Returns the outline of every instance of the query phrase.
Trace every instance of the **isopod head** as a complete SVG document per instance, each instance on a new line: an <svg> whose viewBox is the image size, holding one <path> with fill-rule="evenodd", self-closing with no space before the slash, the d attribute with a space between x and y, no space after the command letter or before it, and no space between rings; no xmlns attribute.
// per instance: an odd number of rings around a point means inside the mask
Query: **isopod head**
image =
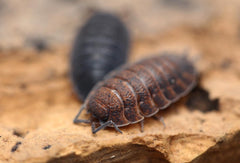
<svg viewBox="0 0 240 163"><path fill-rule="evenodd" d="M86 102L86 106L85 106L88 112L92 115L92 119L97 122L104 123L108 121L112 121L113 122L118 126L124 126L128 124L129 124L125 117L122 115L124 114L123 111L124 108L123 103L120 99L117 93L113 90L106 87L100 87L99 89L95 89L97 90L92 94L90 94L90 96Z"/></svg>

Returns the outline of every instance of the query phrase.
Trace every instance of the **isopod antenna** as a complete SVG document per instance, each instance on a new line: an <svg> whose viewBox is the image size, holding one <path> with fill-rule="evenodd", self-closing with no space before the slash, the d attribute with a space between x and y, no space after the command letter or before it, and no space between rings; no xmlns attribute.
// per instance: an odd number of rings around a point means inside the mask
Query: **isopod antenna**
<svg viewBox="0 0 240 163"><path fill-rule="evenodd" d="M91 121L89 120L82 119L78 119L78 118L81 114L84 109L85 109L85 105L82 105L80 109L80 110L76 116L73 121L73 123L77 124L78 123L91 123Z"/></svg>

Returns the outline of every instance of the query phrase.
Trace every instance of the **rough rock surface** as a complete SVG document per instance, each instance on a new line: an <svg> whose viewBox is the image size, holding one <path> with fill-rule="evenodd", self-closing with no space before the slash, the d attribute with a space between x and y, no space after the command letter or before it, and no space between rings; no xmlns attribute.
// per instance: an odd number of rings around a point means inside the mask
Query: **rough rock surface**
<svg viewBox="0 0 240 163"><path fill-rule="evenodd" d="M191 162L195 163L208 162L228 162L237 163L240 159L240 28L239 10L240 4L237 0L231 0L227 2L223 0L203 1L199 0L195 1L185 0L177 1L173 0L149 1L117 1L106 4L100 1L90 1L84 4L81 0L61 1L13 1L0 1L0 35L1 39L0 60L0 162L125 162ZM141 134L139 124L132 125L121 128L124 134L119 134L113 129L103 130L92 136L90 125L74 125L72 121L81 104L74 94L68 76L68 69L69 53L74 32L89 13L97 9L103 9L113 11L122 16L133 33L133 43L130 62L164 51L183 52L187 50L190 58L194 60L201 75L198 87L189 95L157 115L164 117L166 128L157 120L149 117L145 121L145 130ZM81 116L87 119L87 114Z"/></svg>

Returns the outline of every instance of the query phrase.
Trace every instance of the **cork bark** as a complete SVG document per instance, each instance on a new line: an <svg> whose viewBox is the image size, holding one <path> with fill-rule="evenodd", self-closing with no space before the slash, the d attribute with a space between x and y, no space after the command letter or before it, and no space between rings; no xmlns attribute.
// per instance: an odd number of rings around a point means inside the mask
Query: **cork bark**
<svg viewBox="0 0 240 163"><path fill-rule="evenodd" d="M0 34L1 38L0 45L0 162L130 162L171 162L175 163L190 162L194 163L207 162L227 162L238 163L240 158L240 25L238 8L240 4L237 0L231 0L226 4L224 0L204 1L153 1L114 1L106 4L100 1L89 1L85 4L80 1L33 1L27 1L21 2L14 0L12 1L0 1ZM69 77L69 55L76 30L92 12L99 9L103 9L114 12L122 18L128 26L132 35L132 48L129 62L134 62L145 57L166 51L183 53L187 51L200 73L198 86L188 95L170 107L158 113L157 116L163 117L166 127L157 119L145 118L144 133L140 132L140 124L135 124L121 128L124 134L120 134L113 129L109 128L102 130L95 135L91 134L91 126L86 124L74 125L72 121L82 103L76 99ZM83 114L82 117L87 119L89 115Z"/></svg>

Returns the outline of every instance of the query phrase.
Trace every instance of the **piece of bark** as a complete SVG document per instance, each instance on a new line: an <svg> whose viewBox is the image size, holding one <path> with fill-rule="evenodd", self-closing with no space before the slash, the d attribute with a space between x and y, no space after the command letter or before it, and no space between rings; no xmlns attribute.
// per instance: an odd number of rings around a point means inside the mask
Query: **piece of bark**
<svg viewBox="0 0 240 163"><path fill-rule="evenodd" d="M145 123L145 131L141 133L139 124L130 125L122 128L123 134L120 134L113 129L102 130L95 135L92 134L90 125L74 125L72 121L77 112L80 105L72 93L72 89L67 74L66 76L67 67L65 51L64 48L53 52L45 52L40 56L31 51L15 52L16 56L11 53L3 55L3 59L0 66L2 78L1 83L5 87L1 87L1 113L0 118L1 122L0 133L0 160L3 162L43 162L47 161L52 162L63 162L67 160L87 162L98 162L99 160L113 162L120 162L126 160L134 162L164 161L167 162L189 162L193 160L196 162L205 158L210 159L208 156L217 157L222 151L226 151L229 155L223 155L223 161L232 157L236 159L238 155L234 154L239 151L239 145L235 139L239 135L240 125L240 100L238 95L239 79L235 75L236 72L212 70L210 71L203 70L203 76L200 83L209 94L209 100L219 99L219 110L204 112L200 110L191 110L185 104L192 96L191 94L170 107L163 111L159 112L158 116L163 116L166 125L166 129L159 120L151 118L146 118ZM233 82L231 85L224 81L226 77ZM16 149L15 148L16 142L21 142ZM84 113L82 118L89 118ZM11 72L7 67L12 67Z"/></svg>

